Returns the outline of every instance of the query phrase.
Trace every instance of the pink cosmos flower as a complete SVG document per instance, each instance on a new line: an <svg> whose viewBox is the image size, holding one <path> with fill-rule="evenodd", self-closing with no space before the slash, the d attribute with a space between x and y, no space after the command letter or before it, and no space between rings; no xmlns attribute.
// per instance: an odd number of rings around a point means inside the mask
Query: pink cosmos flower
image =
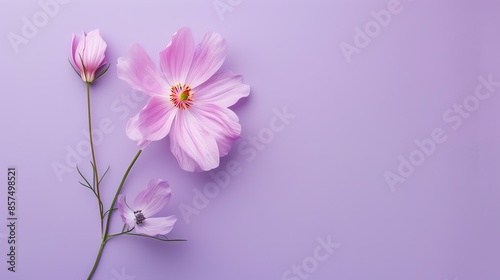
<svg viewBox="0 0 500 280"><path fill-rule="evenodd" d="M107 45L100 35L98 30L93 30L87 34L83 32L81 35L77 35L73 34L72 41L72 64L76 71L80 74L83 81L87 83L92 83L96 78L96 72L106 64L105 57L105 52ZM99 77L107 71L107 68L98 75Z"/></svg>
<svg viewBox="0 0 500 280"><path fill-rule="evenodd" d="M161 217L152 217L166 206L170 200L171 196L171 190L169 185L167 182L160 179L152 179L146 189L139 193L132 204L127 204L125 195L120 194L118 198L118 209L123 221L127 226L130 229L134 228L135 232L151 236L162 235L169 233L172 229L174 224L177 220L175 216Z"/></svg>
<svg viewBox="0 0 500 280"><path fill-rule="evenodd" d="M131 46L127 56L118 59L118 77L127 82L132 88L146 93L151 96L147 104L137 115L130 119L127 125L127 135L142 149L152 141L157 141L169 135L171 151L177 159L181 168L188 171L207 171L219 166L219 158L228 154L233 141L239 137L241 130L238 118L234 112L227 108L234 104L241 98L249 95L250 87L242 82L242 77L229 71L216 73L223 63L226 55L226 45L219 33L207 32L201 43L196 48L191 30L185 27L174 34L171 42L160 54L160 70L155 65L142 47L136 44Z"/></svg>

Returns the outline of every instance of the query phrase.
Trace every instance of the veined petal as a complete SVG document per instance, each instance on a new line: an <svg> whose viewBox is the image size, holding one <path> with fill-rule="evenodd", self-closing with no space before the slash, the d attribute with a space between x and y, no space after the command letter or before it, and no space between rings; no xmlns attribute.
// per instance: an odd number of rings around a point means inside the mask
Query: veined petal
<svg viewBox="0 0 500 280"><path fill-rule="evenodd" d="M88 73L95 74L98 68L99 68L105 64L105 51L107 47L106 43L100 35L98 30L93 30L87 34L85 39L86 45L84 50L83 61L85 68Z"/></svg>
<svg viewBox="0 0 500 280"><path fill-rule="evenodd" d="M170 135L171 143L171 151L177 159L181 168L187 171L197 171L202 170L206 171L216 168L219 164L219 153L215 137L209 133L203 128L204 124L199 118L188 110L180 110L173 123ZM197 164L193 166L193 160Z"/></svg>
<svg viewBox="0 0 500 280"><path fill-rule="evenodd" d="M189 28L182 28L174 34L170 43L164 50L160 52L160 63L162 71L170 86L174 86L178 84L184 85L193 60L194 50L194 41L192 33Z"/></svg>
<svg viewBox="0 0 500 280"><path fill-rule="evenodd" d="M168 182L164 181L160 179L152 179L149 183L146 189L141 192L137 196L134 201L133 206L134 211L141 210L146 219L156 214L166 206L170 200L171 196L171 189Z"/></svg>
<svg viewBox="0 0 500 280"><path fill-rule="evenodd" d="M77 52L78 47L82 41L83 36L81 35L77 35L73 34L72 37L72 49L71 51L73 64L80 73L82 73L83 70L81 66L81 61Z"/></svg>
<svg viewBox="0 0 500 280"><path fill-rule="evenodd" d="M127 136L137 144L140 149L144 149L151 141L146 140L143 135L139 129L139 113L138 113L128 121L126 128L126 132Z"/></svg>
<svg viewBox="0 0 500 280"><path fill-rule="evenodd" d="M169 88L165 81L161 76L156 66L143 48L137 44L133 44L129 49L127 57L119 57L117 67L118 77L128 83L132 88L146 93L152 96L155 95L167 95L169 91Z"/></svg>
<svg viewBox="0 0 500 280"><path fill-rule="evenodd" d="M127 205L125 199L125 195L121 194L120 194L118 198L117 203L118 210L123 222L128 226L131 228L135 226L136 224L135 220L135 216L133 212Z"/></svg>
<svg viewBox="0 0 500 280"><path fill-rule="evenodd" d="M199 167L198 163L185 152L178 142L178 141L177 137L173 137L171 134L170 139L170 148L172 153L176 158L181 168L186 171L195 172L204 171Z"/></svg>
<svg viewBox="0 0 500 280"><path fill-rule="evenodd" d="M187 84L194 88L205 82L219 70L225 59L226 55L226 45L224 39L217 33L207 32L202 41L196 50L192 64L187 79Z"/></svg>
<svg viewBox="0 0 500 280"><path fill-rule="evenodd" d="M240 98L249 96L250 90L250 86L242 83L242 78L240 75L236 75L230 71L224 71L213 76L206 82L194 89L196 93L196 99L198 103L213 104L226 108L235 104Z"/></svg>
<svg viewBox="0 0 500 280"><path fill-rule="evenodd" d="M137 233L144 234L150 236L164 235L169 233L172 229L177 219L174 215L166 217L146 218L141 224L136 226L135 230Z"/></svg>
<svg viewBox="0 0 500 280"><path fill-rule="evenodd" d="M220 157L227 155L232 147L232 143L239 138L241 131L241 125L239 124L239 120L236 114L230 109L218 107L217 105L211 104L203 104L199 105L197 104L193 109L193 113L199 115L199 118L205 129L209 134L214 136L218 147Z"/></svg>
<svg viewBox="0 0 500 280"><path fill-rule="evenodd" d="M156 96L151 97L146 105L138 114L137 119L130 123L130 132L126 132L132 140L136 140L138 135L142 136L142 139L150 141L154 141L162 139L169 133L173 121L179 109L172 105L168 97L156 95ZM136 139L132 139L131 135Z"/></svg>
<svg viewBox="0 0 500 280"><path fill-rule="evenodd" d="M75 40L76 47L75 51L73 54L75 65L80 71L81 72L82 80L87 81L86 73L84 71L84 63L83 65L84 60L86 44L86 35L83 31L81 35L77 35L77 43Z"/></svg>

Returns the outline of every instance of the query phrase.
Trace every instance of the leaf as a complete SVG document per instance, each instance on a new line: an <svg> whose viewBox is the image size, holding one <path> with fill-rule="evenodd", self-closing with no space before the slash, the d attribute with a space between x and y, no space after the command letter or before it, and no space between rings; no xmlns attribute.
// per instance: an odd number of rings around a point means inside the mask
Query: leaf
<svg viewBox="0 0 500 280"><path fill-rule="evenodd" d="M119 208L112 208L114 209L110 209L104 212L103 215L103 219L107 213L108 214L110 211L114 211L118 209Z"/></svg>
<svg viewBox="0 0 500 280"><path fill-rule="evenodd" d="M96 185L96 177L97 171L95 167L95 166L92 161L90 161L91 167L92 165L93 177L92 175L93 179L93 186L95 189Z"/></svg>
<svg viewBox="0 0 500 280"><path fill-rule="evenodd" d="M85 82L87 82L88 84L87 73L86 68L83 62L83 60L81 55L79 52L79 57L82 65L84 77L85 77Z"/></svg>
<svg viewBox="0 0 500 280"><path fill-rule="evenodd" d="M157 240L166 242L170 241L174 242L179 241L186 241L188 240L182 239L169 239L165 236L163 236L163 238L152 236L142 234L130 233L126 233L126 235L135 236L150 238Z"/></svg>
<svg viewBox="0 0 500 280"><path fill-rule="evenodd" d="M85 181L88 185L88 186L92 186L91 185L89 182L82 173L79 169L78 166L76 166L77 170L80 175ZM92 190L94 190L93 187Z"/></svg>
<svg viewBox="0 0 500 280"><path fill-rule="evenodd" d="M71 66L75 72L80 78L81 76L81 75L78 70L77 68L76 70L76 68L71 61L69 57L68 60L68 61Z"/></svg>
<svg viewBox="0 0 500 280"><path fill-rule="evenodd" d="M101 182L108 172L110 168L110 166L108 166L108 167L104 173L101 178L98 182L98 184L101 184Z"/></svg>
<svg viewBox="0 0 500 280"><path fill-rule="evenodd" d="M99 74L98 75L94 80L94 81L96 80L105 74L109 69L111 65L112 64L108 64L103 71L99 72L101 73Z"/></svg>
<svg viewBox="0 0 500 280"><path fill-rule="evenodd" d="M81 185L87 188L88 188L93 191L93 189L89 186L88 185L83 183L79 181L78 181Z"/></svg>

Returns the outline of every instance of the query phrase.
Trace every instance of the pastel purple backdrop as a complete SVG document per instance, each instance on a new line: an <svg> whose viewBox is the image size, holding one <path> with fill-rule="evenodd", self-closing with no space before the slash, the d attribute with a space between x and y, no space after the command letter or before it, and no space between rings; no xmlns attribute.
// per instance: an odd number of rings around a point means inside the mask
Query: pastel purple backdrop
<svg viewBox="0 0 500 280"><path fill-rule="evenodd" d="M124 171L137 149L124 133L125 123L146 103L116 76L116 61L133 42L142 44L155 61L178 27L191 27L198 42L206 31L218 31L228 42L228 54L223 68L242 74L252 89L251 96L234 106L243 127L241 138L213 174L219 174L236 161L241 172L230 176L228 185L202 203L198 196L214 178L208 173L182 172L170 151L167 139L149 145L142 155L123 190L128 195L136 195L152 177L168 180L174 189L171 203L161 214L176 214L179 219L169 237L189 239L184 243L164 243L132 237L117 238L109 243L94 279L335 279L480 280L500 279L500 106L500 88L482 100L474 95L480 76L500 82L500 2L492 0L468 1L401 0L398 13L392 14L390 22L371 30L373 37L347 59L341 48L343 42L356 48L357 27L363 29L375 19L371 12L387 9L390 0L280 1L166 1L160 4L134 1L59 1L58 10L44 20L40 12L46 13L37 0L3 2L1 13L0 39L1 169L14 164L18 169L18 237L17 273L6 271L7 228L0 225L0 279L84 279L91 268L100 243L97 207L92 194L77 183L78 176L73 167L58 178L53 165L65 164L69 152L85 141L86 118L85 87L68 64L72 33L99 28L108 45L109 72L94 85L92 95L94 126L107 119L112 124L96 148L101 172L108 164L112 168L102 184L103 199L110 201ZM398 176L399 155L408 160L411 152L420 166L391 189L384 176L388 171ZM446 137L419 163L416 141L430 138L435 129L442 129ZM12 33L22 37L23 17L32 22L35 15L41 27L18 45L11 44ZM285 123L269 124L283 108L296 117ZM465 117L453 111L448 120L442 116L464 101L471 110ZM2 183L0 198L2 225L6 217L6 185ZM178 206L185 205L197 211L186 220ZM89 155L83 155L79 165L89 174ZM328 238L338 247L315 250ZM0 170L0 182L6 182L6 171ZM119 219L115 217L114 229L119 231ZM256 136L258 147L249 143Z"/></svg>

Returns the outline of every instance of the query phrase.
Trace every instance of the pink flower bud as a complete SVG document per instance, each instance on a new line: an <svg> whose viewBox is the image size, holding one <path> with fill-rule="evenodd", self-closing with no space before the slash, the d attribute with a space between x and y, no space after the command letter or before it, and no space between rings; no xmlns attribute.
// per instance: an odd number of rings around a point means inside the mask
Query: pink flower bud
<svg viewBox="0 0 500 280"><path fill-rule="evenodd" d="M105 57L105 52L107 45L100 35L98 30L93 30L87 34L77 35L74 34L72 40L72 60L74 68L80 74L83 81L87 83L92 83L96 78L96 71L106 64Z"/></svg>

